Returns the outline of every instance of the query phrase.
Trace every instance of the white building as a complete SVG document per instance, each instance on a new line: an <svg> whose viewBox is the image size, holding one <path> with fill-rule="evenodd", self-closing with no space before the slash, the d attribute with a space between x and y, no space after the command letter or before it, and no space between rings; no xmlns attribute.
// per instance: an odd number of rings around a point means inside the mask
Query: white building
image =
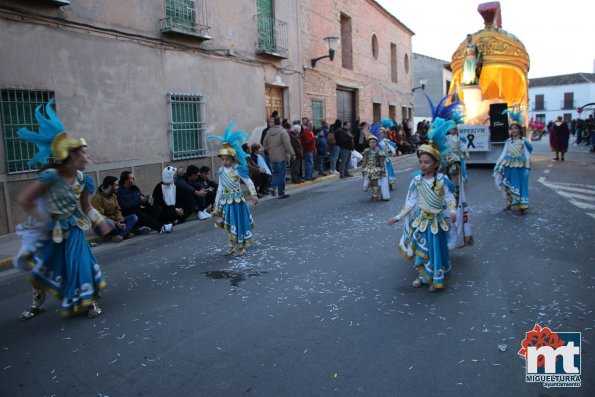
<svg viewBox="0 0 595 397"><path fill-rule="evenodd" d="M531 79L529 83L529 117L546 124L550 121L554 121L558 116L562 116L564 120L568 121L579 118L587 118L588 114L576 112L578 108L590 103L595 102L595 73L575 73L570 74Z"/></svg>

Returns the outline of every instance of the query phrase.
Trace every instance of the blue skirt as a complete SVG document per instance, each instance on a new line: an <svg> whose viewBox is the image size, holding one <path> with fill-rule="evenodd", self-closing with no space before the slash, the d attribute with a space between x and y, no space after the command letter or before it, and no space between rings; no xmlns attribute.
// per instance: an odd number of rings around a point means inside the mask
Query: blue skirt
<svg viewBox="0 0 595 397"><path fill-rule="evenodd" d="M392 162L389 160L387 160L386 163L387 174L390 187L393 189L395 188L397 182L397 178L394 170Z"/></svg>
<svg viewBox="0 0 595 397"><path fill-rule="evenodd" d="M522 167L510 167L504 166L502 169L502 178L501 187L512 199L512 205L517 206L522 209L527 209L529 202L529 169Z"/></svg>
<svg viewBox="0 0 595 397"><path fill-rule="evenodd" d="M251 214L245 201L238 202L240 203L234 202L230 204L225 204L221 210L217 213L213 213L213 219L217 227L227 230L233 242L241 248L248 244L252 243L253 237L252 229L255 228Z"/></svg>
<svg viewBox="0 0 595 397"><path fill-rule="evenodd" d="M451 266L449 256L447 240L447 232L439 228L437 234L432 234L429 227L423 233L416 228L412 230L411 246L415 255L415 261L414 265L422 277L423 283L430 284L435 288L444 288L445 280L449 278L451 273Z"/></svg>
<svg viewBox="0 0 595 397"><path fill-rule="evenodd" d="M44 289L62 300L62 312L63 316L69 316L84 310L100 297L100 290L107 285L83 232L79 227L70 226L68 238L58 244L51 240L43 241L35 257L35 263L31 275L30 280L35 288Z"/></svg>

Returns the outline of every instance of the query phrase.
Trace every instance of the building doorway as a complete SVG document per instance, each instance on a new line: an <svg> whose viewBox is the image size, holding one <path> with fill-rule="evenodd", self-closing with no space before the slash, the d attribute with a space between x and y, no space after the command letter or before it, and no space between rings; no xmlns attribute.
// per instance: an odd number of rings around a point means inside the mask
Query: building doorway
<svg viewBox="0 0 595 397"><path fill-rule="evenodd" d="M265 85L265 98L266 116L267 120L275 110L278 112L281 119L285 118L284 115L283 89L284 88L270 85Z"/></svg>
<svg viewBox="0 0 595 397"><path fill-rule="evenodd" d="M355 114L354 110L355 98L355 93L356 92L342 89L336 89L337 101L337 118L343 122L348 121L353 126L355 122Z"/></svg>

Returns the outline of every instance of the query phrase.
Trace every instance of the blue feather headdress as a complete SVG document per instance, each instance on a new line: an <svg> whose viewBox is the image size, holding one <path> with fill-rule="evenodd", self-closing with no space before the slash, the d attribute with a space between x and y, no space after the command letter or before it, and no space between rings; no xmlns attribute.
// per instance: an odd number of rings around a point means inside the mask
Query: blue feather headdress
<svg viewBox="0 0 595 397"><path fill-rule="evenodd" d="M381 126L380 122L375 122L377 123L373 123L370 127L370 133L379 139L381 139L383 138L383 134L381 130Z"/></svg>
<svg viewBox="0 0 595 397"><path fill-rule="evenodd" d="M220 156L228 155L236 159L239 164L243 166L247 166L246 159L249 155L244 152L241 146L244 139L248 140L249 136L246 132L242 131L231 132L233 127L238 123L234 122L227 126L223 137L216 135L209 136L208 140L216 139L222 142L223 147L218 154Z"/></svg>
<svg viewBox="0 0 595 397"><path fill-rule="evenodd" d="M432 121L437 118L441 118L446 120L452 118L454 114L457 110L463 103L462 102L453 100L449 105L444 105L447 100L453 96L449 95L442 97L437 106L435 106L429 96L424 92L425 97L428 101L430 108L432 112Z"/></svg>
<svg viewBox="0 0 595 397"><path fill-rule="evenodd" d="M27 163L32 167L36 162L43 165L47 163L50 156L52 156L52 142L57 135L65 130L64 126L50 105L54 105L54 99L51 99L45 106L46 117L41 111L43 105L39 105L35 110L35 117L39 124L39 132L35 132L31 131L26 128L22 128L17 131L17 135L24 141L35 144L38 151Z"/></svg>
<svg viewBox="0 0 595 397"><path fill-rule="evenodd" d="M389 129L391 127L395 125L395 124L392 119L388 118L382 118L380 122L380 126L385 129Z"/></svg>
<svg viewBox="0 0 595 397"><path fill-rule="evenodd" d="M520 127L524 126L523 125L523 112L520 104L514 104L511 109L506 109L501 113L504 114L508 114L509 120L509 125L517 124ZM519 109L516 112L515 109Z"/></svg>

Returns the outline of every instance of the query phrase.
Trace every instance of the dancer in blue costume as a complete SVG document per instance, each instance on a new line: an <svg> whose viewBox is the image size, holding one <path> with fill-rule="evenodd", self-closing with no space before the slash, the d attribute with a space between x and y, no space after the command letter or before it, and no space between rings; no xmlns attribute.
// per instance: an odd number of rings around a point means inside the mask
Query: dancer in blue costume
<svg viewBox="0 0 595 397"><path fill-rule="evenodd" d="M400 245L400 252L408 259L415 257L414 265L420 275L413 281L412 286L418 288L425 284L429 286L428 291L435 292L445 287L445 280L450 276L451 268L448 249L447 234L451 226L448 220L453 224L456 220L456 202L452 192L449 187L448 178L438 172L441 160L441 149L438 145L439 141L443 143L445 134L455 125L454 121L436 118L432 124L429 136L431 142L420 146L417 152L421 174L414 177L409 186L405 205L398 215L388 221L391 225L405 218L405 226Z"/></svg>
<svg viewBox="0 0 595 397"><path fill-rule="evenodd" d="M498 189L504 191L506 196L506 209L509 210L513 206L517 207L522 215L529 208L529 181L532 146L530 142L524 137L523 131L522 110L513 111L519 105L515 105L512 111L507 109L503 113L509 113L509 130L511 137L507 141L494 169L494 176L496 185Z"/></svg>
<svg viewBox="0 0 595 397"><path fill-rule="evenodd" d="M459 134L456 125L446 136L446 144L449 151L454 154L458 157L460 161L461 173L464 181L466 182L467 178L466 161L469 157L469 153L467 149L467 138ZM457 112L453 115L453 119L457 125L464 124L463 117L461 113Z"/></svg>
<svg viewBox="0 0 595 397"><path fill-rule="evenodd" d="M397 178L391 160L391 153L395 152L390 140L385 138L385 131L392 125L392 121L389 119L383 119L384 123L389 127L384 128L382 125L382 121L374 123L370 128L370 134L378 138L378 148L386 154L385 163L386 173L378 181L378 185L380 189L380 195L382 200L386 201L390 200L390 190L394 189L397 182Z"/></svg>
<svg viewBox="0 0 595 397"><path fill-rule="evenodd" d="M22 191L18 198L19 203L30 215L28 222L18 226L19 233L37 232L39 236L20 252L15 262L28 262L33 268L30 280L33 285L33 304L19 316L20 320L27 320L43 312L46 290L62 301L62 315L69 316L87 309L89 318L97 317L101 312L97 302L106 283L83 232L95 226L103 236L111 232L111 226L90 203L90 196L94 193L95 185L91 179L82 172L88 163L85 139L69 136L51 106L53 99L45 107L45 117L41 111L42 105L36 109L35 115L40 125L39 134L23 128L16 132L22 140L36 144L38 152L29 163L33 166L37 162L44 165L38 179ZM46 164L51 154L55 162Z"/></svg>
<svg viewBox="0 0 595 397"><path fill-rule="evenodd" d="M257 193L253 183L249 177L249 171L246 160L246 155L240 146L244 138L249 138L245 132L239 131L231 133L234 123L227 127L224 136L210 136L209 139L217 139L223 142L223 148L219 150L218 155L222 159L223 166L214 174L219 177L219 183L214 205L215 209L211 215L217 227L227 230L228 234L228 248L224 255L240 256L244 254L246 245L252 243L254 223L241 188L240 181L244 182L249 189L252 203L257 205L258 201Z"/></svg>

